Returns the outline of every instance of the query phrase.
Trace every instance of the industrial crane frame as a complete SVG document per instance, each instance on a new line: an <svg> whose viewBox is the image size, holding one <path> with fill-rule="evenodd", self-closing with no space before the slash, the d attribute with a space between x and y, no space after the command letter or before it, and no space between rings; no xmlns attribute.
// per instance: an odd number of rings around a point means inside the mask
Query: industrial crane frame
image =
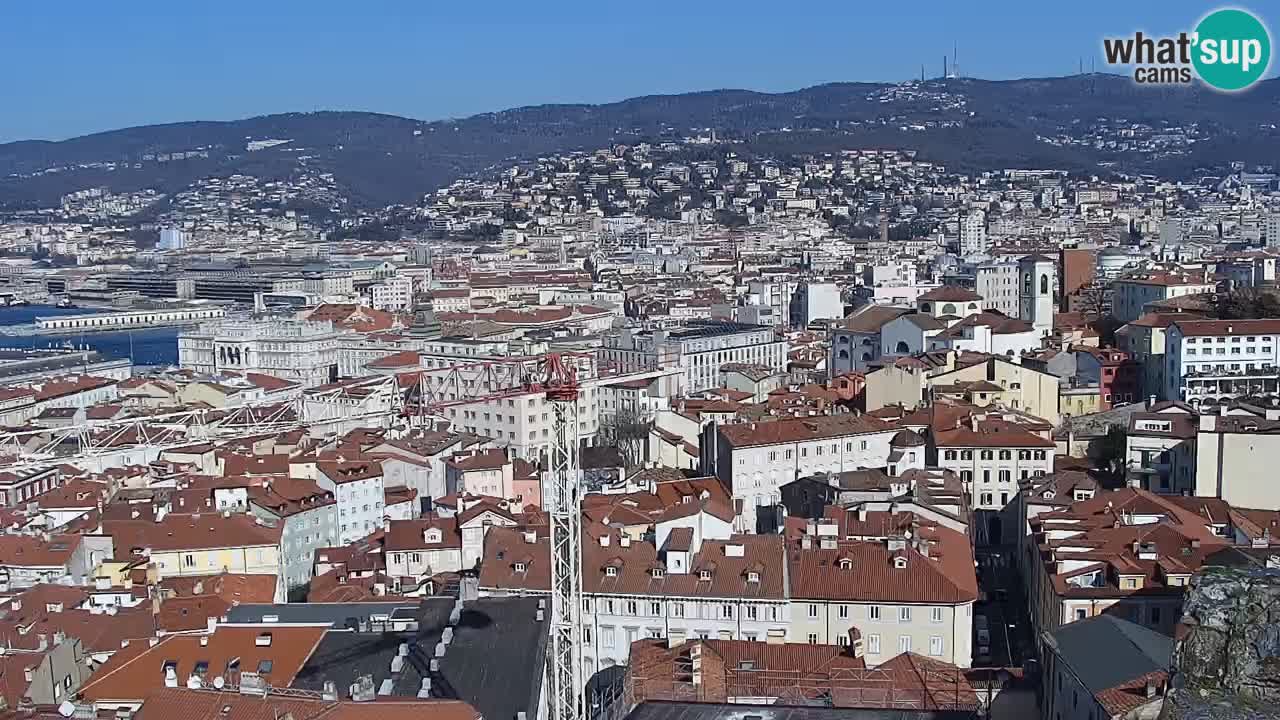
<svg viewBox="0 0 1280 720"><path fill-rule="evenodd" d="M553 408L555 441L552 446L547 470L543 476L544 507L551 522L551 651L548 663L549 687L549 716L551 720L580 720L584 717L582 641L581 473L579 459L579 428L578 409L579 387L576 370L557 353L546 356L541 379Z"/></svg>

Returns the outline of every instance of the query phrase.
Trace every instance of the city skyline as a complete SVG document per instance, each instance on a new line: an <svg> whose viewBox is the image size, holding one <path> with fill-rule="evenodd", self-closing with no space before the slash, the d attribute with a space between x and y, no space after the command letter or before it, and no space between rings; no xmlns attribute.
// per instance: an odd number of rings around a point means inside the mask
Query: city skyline
<svg viewBox="0 0 1280 720"><path fill-rule="evenodd" d="M760 3L708 4L636 17L574 1L547 8L397 8L398 12L354 16L335 3L312 3L304 16L289 8L264 8L236 2L212 12L144 3L123 9L83 6L73 18L39 7L14 8L0 32L0 61L23 70L10 79L10 112L0 119L0 141L57 140L126 127L198 120L228 120L283 112L357 110L436 120L540 104L608 103L635 97L731 88L779 93L831 82L894 82L942 75L943 57L957 54L961 75L993 80L1071 75L1081 69L1103 71L1101 37L1141 29L1154 33L1183 30L1214 6L1190 2L1054 8L998 2L980 17L963 8L940 5L851 9L833 4L795 17L778 17L775 7ZM911 32L865 32L860 29L908 27ZM1054 28L1042 36L1034 28Z"/></svg>

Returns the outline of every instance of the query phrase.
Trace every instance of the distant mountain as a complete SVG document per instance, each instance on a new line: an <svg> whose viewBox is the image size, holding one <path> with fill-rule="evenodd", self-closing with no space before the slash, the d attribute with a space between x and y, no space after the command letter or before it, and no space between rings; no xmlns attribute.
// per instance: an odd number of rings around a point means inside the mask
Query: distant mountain
<svg viewBox="0 0 1280 720"><path fill-rule="evenodd" d="M640 97L603 105L544 105L483 114L459 120L429 122L382 114L355 112L290 113L225 122L191 122L121 129L57 142L25 141L0 145L0 208L52 206L63 193L101 185L119 191L152 188L171 193L204 176L243 173L285 179L306 166L333 173L340 186L360 205L411 203L441 184L541 154L689 135L694 128L715 128L721 136L745 140L744 152L799 153L861 147L915 148L924 157L963 171L1017 167L1052 167L1083 171L1111 168L1183 177L1237 160L1280 166L1280 133L1274 125L1280 109L1280 80L1266 80L1246 93L1226 95L1196 87L1159 89L1136 86L1127 76L1095 75L1004 81L953 79L900 86L864 83L837 83L777 94L732 90ZM1124 148L1119 123L1146 125L1157 139L1140 152ZM250 152L246 143L270 138L289 142ZM172 160L172 154L203 153Z"/></svg>

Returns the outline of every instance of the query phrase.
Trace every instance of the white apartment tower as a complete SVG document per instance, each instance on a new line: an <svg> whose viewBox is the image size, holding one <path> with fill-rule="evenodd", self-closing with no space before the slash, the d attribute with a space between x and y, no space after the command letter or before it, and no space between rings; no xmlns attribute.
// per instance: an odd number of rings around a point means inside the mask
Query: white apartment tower
<svg viewBox="0 0 1280 720"><path fill-rule="evenodd" d="M984 211L975 209L960 221L959 234L959 251L962 256L981 254L987 250L986 216Z"/></svg>
<svg viewBox="0 0 1280 720"><path fill-rule="evenodd" d="M1265 242L1267 247L1272 248L1280 247L1280 212L1274 212L1266 217L1265 232Z"/></svg>

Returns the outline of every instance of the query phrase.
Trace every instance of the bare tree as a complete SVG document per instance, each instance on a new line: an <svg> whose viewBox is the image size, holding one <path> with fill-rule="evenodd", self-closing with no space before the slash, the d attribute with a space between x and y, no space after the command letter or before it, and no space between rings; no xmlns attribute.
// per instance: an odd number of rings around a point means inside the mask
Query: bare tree
<svg viewBox="0 0 1280 720"><path fill-rule="evenodd" d="M646 455L649 432L652 424L648 417L630 409L622 409L617 412L604 418L600 426L599 437L604 444L614 446L618 451L629 469L643 464Z"/></svg>

